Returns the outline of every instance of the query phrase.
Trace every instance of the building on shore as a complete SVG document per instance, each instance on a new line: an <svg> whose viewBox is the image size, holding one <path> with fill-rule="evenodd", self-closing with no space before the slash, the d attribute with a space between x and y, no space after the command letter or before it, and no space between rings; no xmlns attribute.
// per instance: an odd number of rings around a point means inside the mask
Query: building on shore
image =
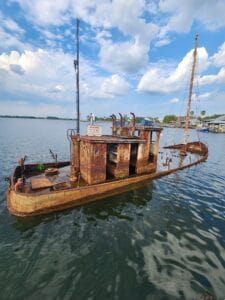
<svg viewBox="0 0 225 300"><path fill-rule="evenodd" d="M212 121L211 120L208 124L210 133L211 132L220 133L225 133L225 115L221 116Z"/></svg>
<svg viewBox="0 0 225 300"><path fill-rule="evenodd" d="M179 127L183 128L185 127L186 117L179 116L175 122L175 126L173 127ZM192 117L192 115L189 120L189 128L196 128L196 127L200 122L196 117Z"/></svg>

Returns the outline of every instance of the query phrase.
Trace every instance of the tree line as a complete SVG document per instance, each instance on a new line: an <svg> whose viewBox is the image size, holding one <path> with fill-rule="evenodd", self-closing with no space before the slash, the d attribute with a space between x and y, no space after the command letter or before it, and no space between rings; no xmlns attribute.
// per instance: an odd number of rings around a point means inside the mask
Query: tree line
<svg viewBox="0 0 225 300"><path fill-rule="evenodd" d="M203 110L200 112L200 116L197 117L198 120L203 121L207 121L212 120L224 115L225 114L215 114L207 116L205 116L207 111ZM170 115L168 115L164 116L163 121L163 123L169 123L177 121L179 117L175 116L177 115L172 114ZM190 113L191 117L194 117L195 114L194 111L191 111Z"/></svg>

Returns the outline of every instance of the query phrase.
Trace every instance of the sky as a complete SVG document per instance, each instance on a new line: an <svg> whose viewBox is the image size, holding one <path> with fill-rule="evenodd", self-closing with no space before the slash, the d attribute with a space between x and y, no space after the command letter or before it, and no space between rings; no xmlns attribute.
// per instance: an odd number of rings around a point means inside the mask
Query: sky
<svg viewBox="0 0 225 300"><path fill-rule="evenodd" d="M184 115L188 94L195 35L199 34L198 55L191 110L198 116L203 109L207 115L225 113L225 0L191 0L187 1L169 0L67 0L0 0L0 115L21 115L71 117L76 117L76 106L75 73L73 61L76 57L75 35L76 29L76 18L80 18L80 101L81 119L93 112L96 116L107 116L120 113L128 114L132 111L138 116L162 117L169 114Z"/></svg>

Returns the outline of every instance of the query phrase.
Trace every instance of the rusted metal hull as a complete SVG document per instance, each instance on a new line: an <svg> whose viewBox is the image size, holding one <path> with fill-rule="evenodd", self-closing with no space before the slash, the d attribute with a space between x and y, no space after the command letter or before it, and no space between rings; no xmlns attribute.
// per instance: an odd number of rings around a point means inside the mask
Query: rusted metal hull
<svg viewBox="0 0 225 300"><path fill-rule="evenodd" d="M10 212L15 215L23 217L35 215L46 214L50 212L61 210L72 207L79 206L113 195L117 194L135 187L141 183L171 174L178 171L198 164L205 161L208 155L208 148L202 143L197 142L193 143L189 143L187 150L200 154L200 156L198 160L194 162L175 168L149 174L132 176L124 179L113 180L102 183L56 191L52 191L45 194L19 193L13 190L15 189L9 188L7 192L7 205ZM166 148L182 149L182 144L178 145L174 145Z"/></svg>

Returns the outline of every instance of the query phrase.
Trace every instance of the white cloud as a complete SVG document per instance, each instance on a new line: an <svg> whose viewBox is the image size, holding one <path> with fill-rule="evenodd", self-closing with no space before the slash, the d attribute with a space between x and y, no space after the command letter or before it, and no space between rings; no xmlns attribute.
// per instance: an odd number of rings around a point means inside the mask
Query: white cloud
<svg viewBox="0 0 225 300"><path fill-rule="evenodd" d="M70 111L68 107L64 107L58 104L50 104L41 102L39 103L29 103L31 102L26 100L24 101L17 101L16 106L14 101L0 101L0 110L2 115L12 115L31 116L42 117L53 116L64 117L66 116L71 117L71 115Z"/></svg>
<svg viewBox="0 0 225 300"><path fill-rule="evenodd" d="M154 37L159 33L155 41L157 47L170 43L169 32L188 32L195 20L199 21L208 29L213 30L221 27L225 25L224 10L225 12L225 4L224 0L192 0L188 1L166 0L153 1L137 0L116 0L112 1L100 0L95 0L91 1L87 0L61 0L55 1L37 0L9 0L12 2L17 2L25 12L26 18L34 24L45 30L44 34L52 40L55 34L46 30L53 26L58 26L70 23L77 16L93 27L100 28L107 30L117 28L123 35L136 43L137 39L141 47L149 49L149 44ZM151 17L150 19L156 22L149 22L145 16L149 14L150 16L158 14L156 19Z"/></svg>
<svg viewBox="0 0 225 300"><path fill-rule="evenodd" d="M25 30L20 27L15 21L8 17L6 17L0 12L0 41L1 39L0 47L0 51L2 50L15 49L24 49L25 47L30 48L29 44L23 43L20 38L24 36Z"/></svg>
<svg viewBox="0 0 225 300"><path fill-rule="evenodd" d="M192 0L188 1L166 0L160 0L159 5L159 11L166 14L170 13L168 20L163 28L162 27L161 33L162 37L163 35L170 31L174 32L188 32L193 24L194 20L201 22L206 28L210 30L214 30L223 27L225 24L224 14L225 8L225 2L222 0L213 0L215 1L207 0L197 0L199 1Z"/></svg>
<svg viewBox="0 0 225 300"><path fill-rule="evenodd" d="M0 52L1 50L16 49L22 50L25 49L31 49L31 47L29 44L22 42L19 36L15 33L8 33L0 24L0 42L1 40L0 47Z"/></svg>
<svg viewBox="0 0 225 300"><path fill-rule="evenodd" d="M201 100L207 100L211 98L213 93L209 92L202 94L198 96L198 99Z"/></svg>
<svg viewBox="0 0 225 300"><path fill-rule="evenodd" d="M147 12L151 14L152 15L153 15L157 14L158 10L158 3L152 1L148 3L147 2L146 8Z"/></svg>
<svg viewBox="0 0 225 300"><path fill-rule="evenodd" d="M36 24L41 26L50 25L62 25L69 21L71 16L78 16L84 20L92 26L108 28L118 27L124 34L133 35L149 35L146 26L146 22L143 17L144 12L154 15L161 13L165 26L163 30L165 32L171 31L186 32L189 30L194 20L198 20L207 27L207 29L213 30L221 27L225 25L224 13L225 9L225 2L222 0L197 0L182 1L172 0L149 1L139 0L116 0L112 1L98 0L91 1L87 0L80 1L78 0L61 0L55 1L37 0L11 0L11 2L17 2L27 12L27 18Z"/></svg>
<svg viewBox="0 0 225 300"><path fill-rule="evenodd" d="M209 100L213 98L214 100L216 93L217 92L205 92L207 93L199 94L193 93L192 97L192 101L198 101L205 100L203 101Z"/></svg>
<svg viewBox="0 0 225 300"><path fill-rule="evenodd" d="M141 44L138 40L134 41L117 43L113 43L108 40L101 40L101 47L99 55L101 65L108 70L116 72L124 72L133 73L138 71L147 65L148 59L147 52L148 54L148 46Z"/></svg>
<svg viewBox="0 0 225 300"><path fill-rule="evenodd" d="M167 45L171 40L170 32L188 32L194 20L203 24L211 30L225 26L224 12L225 2L221 0L212 1L208 0L191 1L163 0L156 1L140 0L82 0L61 0L55 1L37 0L8 0L19 3L32 29L40 31L43 37L35 43L45 40L46 45L53 48L64 47L73 51L71 45L63 43L74 35L75 26L74 17L79 16L86 24L81 24L81 35L82 45L91 39L88 50L93 50L90 55L85 53L92 61L87 61L81 55L81 78L80 82L82 98L96 98L100 101L106 98L115 98L121 95L126 95L129 88L128 82L124 79L127 73L140 77L140 72L144 73L138 84L138 91L153 93L168 93L182 89L190 76L190 64L192 56L190 51L178 65L150 63L148 69L150 45L154 42L156 47ZM0 56L0 81L2 96L5 92L9 97L18 96L22 99L40 99L50 101L73 102L75 95L74 90L75 76L73 68L73 56L58 50L36 50L30 45L23 42L25 38L24 31L14 20L1 16L2 20L0 27L0 51L18 50ZM222 68L216 75L205 75L199 78L199 83L203 85L214 83L224 83L225 42L209 60L205 48L199 48L201 71L206 69L209 65ZM106 77L101 74L102 68L110 72ZM94 40L93 33L97 33Z"/></svg>
<svg viewBox="0 0 225 300"><path fill-rule="evenodd" d="M47 90L49 93L57 93L55 94L63 92L64 88L64 87L60 85L57 85Z"/></svg>
<svg viewBox="0 0 225 300"><path fill-rule="evenodd" d="M75 99L75 74L73 66L73 59L72 55L64 53L60 51L48 51L40 49L36 51L25 51L21 53L14 51L8 54L4 54L0 55L0 80L1 100L12 102L25 101L28 108L28 102L32 107L36 102L46 103L46 107L59 105L58 106L70 105ZM80 82L82 103L99 98L117 98L127 93L129 86L128 82L124 78L117 74L107 77L100 76L96 75L95 69L81 57L81 75Z"/></svg>
<svg viewBox="0 0 225 300"><path fill-rule="evenodd" d="M221 84L221 83L224 84L225 82L225 67L222 67L219 72L215 75L207 75L203 76L200 78L199 79L199 84L202 85L207 85L216 83Z"/></svg>
<svg viewBox="0 0 225 300"><path fill-rule="evenodd" d="M85 20L94 26L98 26L106 28L117 28L125 35L136 37L145 42L151 40L154 35L158 29L157 25L151 23L147 23L142 16L145 10L145 1L141 0L117 0L113 1L97 1L95 2L94 9L92 9L92 13L89 14L89 18Z"/></svg>
<svg viewBox="0 0 225 300"><path fill-rule="evenodd" d="M209 58L209 65L215 67L221 67L217 74L212 74L214 75L208 74L203 76L199 78L199 84L201 85L220 84L224 84L225 82L225 43L223 43L219 48L217 52Z"/></svg>
<svg viewBox="0 0 225 300"><path fill-rule="evenodd" d="M0 10L0 20L1 26L7 30L8 30L15 34L22 35L25 33L25 30L20 27L15 21L10 18L4 16L1 12Z"/></svg>
<svg viewBox="0 0 225 300"><path fill-rule="evenodd" d="M35 51L25 51L21 53L13 51L8 54L4 54L0 55L0 68L4 70L4 74L0 74L1 80L4 80L4 84L2 87L2 95L7 94L9 99L16 99L20 100L22 98L29 99L34 102L42 99L44 101L63 101L65 102L72 101L73 97L73 88L75 76L73 69L73 59L71 55L60 52L47 51L40 49Z"/></svg>
<svg viewBox="0 0 225 300"><path fill-rule="evenodd" d="M15 2L19 3L26 13L26 15L27 19L35 24L43 26L48 25L61 25L68 21L69 11L70 4L71 0L59 0L55 1L37 0L39 1L33 0L11 0L11 2Z"/></svg>
<svg viewBox="0 0 225 300"><path fill-rule="evenodd" d="M148 53L151 41L155 36L159 29L157 25L146 21L142 16L146 8L144 0L113 0L115 1L96 0L91 2L87 0L80 1L76 0L60 0L55 2L42 0L11 0L18 2L22 8L26 11L26 17L36 25L42 28L41 31L46 38L49 46L55 46L54 42L61 39L59 34L56 34L49 30L49 25L59 25L71 23L71 18L78 16L87 23L96 28L101 28L103 34L99 33L96 40L99 42L100 50L99 56L102 66L108 70L115 72L136 72L146 65L148 60ZM110 36L109 29L117 28L126 38L126 42L116 41L109 40Z"/></svg>
<svg viewBox="0 0 225 300"><path fill-rule="evenodd" d="M214 54L211 58L211 63L216 66L218 67L225 66L225 41L219 48L218 52Z"/></svg>
<svg viewBox="0 0 225 300"><path fill-rule="evenodd" d="M164 46L169 44L171 41L168 37L162 37L164 38L160 38L155 42L155 46L158 47Z"/></svg>
<svg viewBox="0 0 225 300"><path fill-rule="evenodd" d="M59 0L55 2L43 0L35 1L37 0L10 0L13 2L17 2L26 12L26 16L30 21L39 26L56 25L61 25L69 22L71 17L79 17L92 26L97 27L102 27L106 29L117 27L122 32L127 35L134 35L141 36L145 39L152 36L151 28L151 24L147 24L142 16L145 9L145 0L116 0L112 1L98 0L93 1L85 0L81 1L77 0Z"/></svg>
<svg viewBox="0 0 225 300"><path fill-rule="evenodd" d="M200 113L201 110L206 110L207 114L210 115L218 113L223 113L225 110L225 100L224 102L225 97L225 93L216 89L212 90L209 91L211 92L206 92L197 96L195 100L199 100L197 105L197 109Z"/></svg>
<svg viewBox="0 0 225 300"><path fill-rule="evenodd" d="M185 85L187 77L190 73L191 64L193 60L193 50L190 50L183 59L177 66L177 67L173 69L169 69L167 65L161 65L158 67L150 67L148 71L143 75L138 85L138 91L144 92L155 93L168 93L180 90ZM198 58L200 69L199 71L202 71L206 69L208 65L208 55L206 49L202 47L203 48L198 48Z"/></svg>
<svg viewBox="0 0 225 300"><path fill-rule="evenodd" d="M138 20L137 16L129 18L125 13L124 19L125 17L126 23L123 18L119 22L119 19L113 20L111 26L117 26L123 33L128 35L130 37L122 40L124 41L112 41L109 35L106 36L100 33L98 35L96 39L100 46L100 50L99 55L101 65L108 70L115 72L119 72L132 73L138 72L147 65L148 59L148 54L151 40L153 39L158 31L158 27L152 23L147 24L142 21ZM102 31L105 33L105 30ZM118 17L118 15L114 14Z"/></svg>
<svg viewBox="0 0 225 300"><path fill-rule="evenodd" d="M24 70L20 65L16 64L10 64L9 66L10 70L16 73L16 74L23 75L25 71Z"/></svg>
<svg viewBox="0 0 225 300"><path fill-rule="evenodd" d="M56 34L50 31L45 29L46 30L41 30L41 34L43 34L47 39L52 40L63 40L64 36L63 38L63 35L59 34Z"/></svg>
<svg viewBox="0 0 225 300"><path fill-rule="evenodd" d="M102 98L115 98L116 96L120 96L125 94L128 92L129 86L128 82L117 74L115 74L110 77L105 79L104 79L100 85L100 88L95 90L92 94L93 97Z"/></svg>
<svg viewBox="0 0 225 300"><path fill-rule="evenodd" d="M170 101L170 103L178 103L179 101L179 99L177 98L172 98Z"/></svg>

